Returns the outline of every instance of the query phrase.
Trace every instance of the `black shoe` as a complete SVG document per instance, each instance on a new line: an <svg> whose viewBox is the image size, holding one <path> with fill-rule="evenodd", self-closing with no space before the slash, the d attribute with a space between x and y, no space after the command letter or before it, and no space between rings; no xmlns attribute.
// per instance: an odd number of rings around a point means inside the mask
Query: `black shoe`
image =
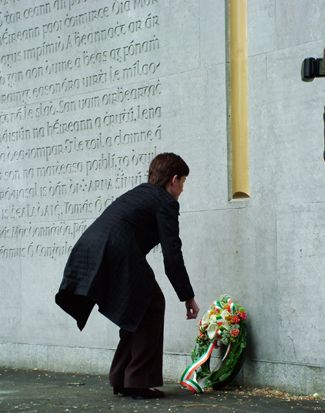
<svg viewBox="0 0 325 413"><path fill-rule="evenodd" d="M161 391L154 388L155 389L147 388L126 388L128 395L132 396L135 400L136 398L149 399L161 398L165 397L165 393Z"/></svg>
<svg viewBox="0 0 325 413"><path fill-rule="evenodd" d="M120 394L125 396L129 395L129 394L126 388L125 388L121 386L114 386L113 389L113 394L116 395Z"/></svg>

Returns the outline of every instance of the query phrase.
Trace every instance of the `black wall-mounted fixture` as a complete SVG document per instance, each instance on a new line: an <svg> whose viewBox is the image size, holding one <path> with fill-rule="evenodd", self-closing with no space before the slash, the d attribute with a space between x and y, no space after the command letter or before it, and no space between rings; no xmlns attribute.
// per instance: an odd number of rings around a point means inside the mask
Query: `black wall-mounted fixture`
<svg viewBox="0 0 325 413"><path fill-rule="evenodd" d="M302 80L305 81L311 81L315 78L321 77L325 77L325 59L323 58L315 58L311 57L309 58L305 58L302 65Z"/></svg>

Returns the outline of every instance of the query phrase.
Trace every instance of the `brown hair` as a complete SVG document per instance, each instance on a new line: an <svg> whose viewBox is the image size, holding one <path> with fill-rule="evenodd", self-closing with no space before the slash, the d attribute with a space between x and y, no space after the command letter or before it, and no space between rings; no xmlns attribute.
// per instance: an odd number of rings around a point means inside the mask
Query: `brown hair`
<svg viewBox="0 0 325 413"><path fill-rule="evenodd" d="M151 162L149 168L148 178L148 182L155 185L165 187L170 180L176 174L179 178L183 176L188 176L189 172L189 167L185 162L180 156L173 153L161 153L156 156Z"/></svg>

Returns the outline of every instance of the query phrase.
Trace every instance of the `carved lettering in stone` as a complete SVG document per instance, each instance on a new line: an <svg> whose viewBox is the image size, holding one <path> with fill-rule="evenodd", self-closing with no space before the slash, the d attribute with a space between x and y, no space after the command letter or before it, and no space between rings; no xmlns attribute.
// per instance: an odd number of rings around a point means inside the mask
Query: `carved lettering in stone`
<svg viewBox="0 0 325 413"><path fill-rule="evenodd" d="M150 162L159 151L163 140L163 118L160 50L162 46L159 0L138 0L110 1L100 7L88 0L55 0L29 5L22 1L2 0L0 18L0 198L0 259L22 259L43 258L57 260L69 253L75 240L100 213L120 194L146 180L146 173ZM19 247L12 243L20 239Z"/></svg>

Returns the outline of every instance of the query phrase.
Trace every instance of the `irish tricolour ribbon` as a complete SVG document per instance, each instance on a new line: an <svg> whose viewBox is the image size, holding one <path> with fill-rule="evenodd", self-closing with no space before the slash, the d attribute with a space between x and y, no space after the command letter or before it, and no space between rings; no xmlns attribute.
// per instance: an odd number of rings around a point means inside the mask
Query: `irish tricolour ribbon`
<svg viewBox="0 0 325 413"><path fill-rule="evenodd" d="M204 388L204 387L199 384L196 379L196 373L197 369L201 366L210 358L213 351L216 346L216 342L212 342L209 346L206 352L196 361L186 368L181 378L180 384L188 389L194 393L202 393Z"/></svg>

